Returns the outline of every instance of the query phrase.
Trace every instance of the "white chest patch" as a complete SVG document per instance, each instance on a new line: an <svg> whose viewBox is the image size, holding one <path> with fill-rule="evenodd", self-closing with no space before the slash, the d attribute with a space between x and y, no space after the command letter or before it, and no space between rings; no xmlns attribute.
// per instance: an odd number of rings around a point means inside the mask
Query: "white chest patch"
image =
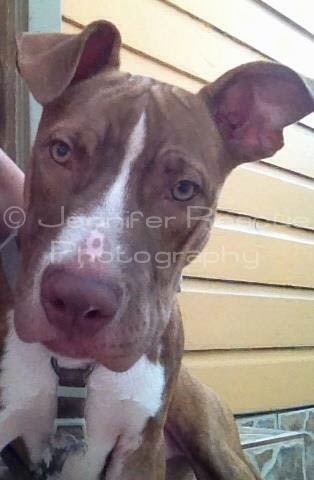
<svg viewBox="0 0 314 480"><path fill-rule="evenodd" d="M87 453L71 455L66 461L61 475L50 477L50 480L97 480L109 453L118 443L121 455L135 450L141 443L143 430L149 418L155 416L161 407L165 383L164 368L158 362L154 364L144 355L128 371L120 373L113 372L102 366L97 366L89 377L85 416L87 424ZM39 344L27 344L18 339L13 327L8 337L6 351L2 363L1 389L4 408L0 414L0 449L19 435L23 436L30 452L31 459L35 464L41 460L47 441L52 430L56 409L56 394L57 378L50 364L51 353ZM59 364L63 366L59 356Z"/></svg>

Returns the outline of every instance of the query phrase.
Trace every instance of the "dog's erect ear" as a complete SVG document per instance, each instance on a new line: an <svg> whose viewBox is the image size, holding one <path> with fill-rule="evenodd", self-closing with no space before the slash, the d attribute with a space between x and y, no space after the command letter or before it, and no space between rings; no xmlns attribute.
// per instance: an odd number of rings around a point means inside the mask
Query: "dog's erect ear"
<svg viewBox="0 0 314 480"><path fill-rule="evenodd" d="M81 33L75 35L47 33L45 34L25 33L17 38L17 63L19 71L24 78L30 90L38 102L42 104L47 104L62 94L69 85L92 76L106 66L119 67L119 56L121 44L120 33L114 25L105 21L100 21L89 24Z"/></svg>
<svg viewBox="0 0 314 480"><path fill-rule="evenodd" d="M216 122L230 154L231 169L243 162L248 162L270 157L283 146L283 128L297 121L314 110L314 98L310 82L303 79L290 68L270 62L255 62L242 65L234 70L229 71L212 84L203 88L199 93L204 97L212 115Z"/></svg>

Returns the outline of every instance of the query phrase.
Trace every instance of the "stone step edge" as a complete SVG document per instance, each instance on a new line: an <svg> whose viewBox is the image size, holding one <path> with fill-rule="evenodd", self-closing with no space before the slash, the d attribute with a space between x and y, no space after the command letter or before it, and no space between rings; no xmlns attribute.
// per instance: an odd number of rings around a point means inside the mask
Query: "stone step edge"
<svg viewBox="0 0 314 480"><path fill-rule="evenodd" d="M242 427L238 426L242 448L245 449L261 446L270 445L277 443L281 443L292 440L305 438L305 432L279 430L268 428Z"/></svg>

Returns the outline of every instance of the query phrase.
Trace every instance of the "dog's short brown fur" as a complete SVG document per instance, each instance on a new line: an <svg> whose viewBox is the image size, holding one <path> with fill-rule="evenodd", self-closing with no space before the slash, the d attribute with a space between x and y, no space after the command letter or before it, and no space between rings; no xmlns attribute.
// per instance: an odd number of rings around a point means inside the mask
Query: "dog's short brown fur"
<svg viewBox="0 0 314 480"><path fill-rule="evenodd" d="M15 308L15 328L21 341L43 343L50 351L70 357L93 358L113 372L128 371L144 357L164 375L165 385L159 410L147 420L144 430L138 433L139 448L126 451L114 445L106 472L107 480L160 480L164 479L163 427L173 447L172 458L168 463L168 480L191 478L191 467L198 480L252 480L257 477L244 458L233 418L211 390L204 387L182 368L177 379L182 351L181 321L175 296L181 271L187 262L190 250L201 250L208 238L210 224L202 218L187 227L186 205L215 209L219 192L228 173L240 163L270 156L283 145L282 129L313 110L313 97L303 80L290 69L275 64L259 62L242 66L228 73L195 95L150 79L118 73L120 37L115 27L106 22L95 22L77 36L53 35L24 35L19 42L19 68L33 94L45 107L27 174L26 195L27 222L21 234L22 265ZM89 240L90 228L76 235L73 227L48 229L42 226L56 224L62 205L67 219L74 214L87 218L98 212L97 204L106 217L114 208L125 215L119 200L122 191L128 210L143 209L145 218L150 215L171 216L175 219L170 228L155 233L139 224L131 231L105 232L109 253L118 242L134 253L136 248L147 251L152 255L158 251L182 252L181 256L165 272L158 271L154 264L144 267L133 262L129 267L115 262L106 267L92 262L89 249L79 267L73 251L54 264L47 256L51 243L66 233L80 249ZM56 301L65 290L70 307L82 309L99 301L96 322L87 321L87 316L69 317L68 312L56 313ZM125 185L119 176L131 168L128 163L132 162L132 174ZM102 284L106 303L95 296ZM118 300L127 304L125 313L117 307ZM74 302L72 282L80 293ZM118 195L111 188L113 184L119 186ZM55 287L63 285L56 298ZM87 293L94 300L88 304ZM117 292L121 283L125 290Z"/></svg>

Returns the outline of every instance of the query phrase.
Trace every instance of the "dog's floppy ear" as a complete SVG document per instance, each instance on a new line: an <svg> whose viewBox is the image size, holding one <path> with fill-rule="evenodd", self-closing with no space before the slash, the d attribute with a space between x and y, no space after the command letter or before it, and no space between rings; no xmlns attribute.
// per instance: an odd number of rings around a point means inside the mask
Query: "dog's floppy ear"
<svg viewBox="0 0 314 480"><path fill-rule="evenodd" d="M210 85L203 88L199 93L204 97L212 115L215 120L230 154L231 169L243 162L248 162L270 157L283 146L283 128L297 121L314 110L313 83L312 85L288 67L270 62L255 62L242 65L228 72Z"/></svg>
<svg viewBox="0 0 314 480"><path fill-rule="evenodd" d="M114 25L106 21L98 21L90 24L80 33L76 35L47 33L45 34L25 33L17 38L17 63L19 71L24 78L30 90L38 102L42 104L47 104L62 94L69 85L92 76L106 66L119 67L119 56L121 44L120 33Z"/></svg>

